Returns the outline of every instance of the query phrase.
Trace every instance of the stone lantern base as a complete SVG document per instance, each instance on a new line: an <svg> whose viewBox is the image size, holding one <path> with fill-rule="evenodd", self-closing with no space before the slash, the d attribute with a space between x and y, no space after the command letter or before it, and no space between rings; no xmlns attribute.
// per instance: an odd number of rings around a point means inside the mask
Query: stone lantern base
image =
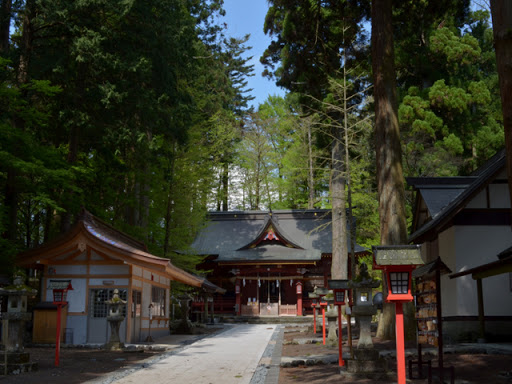
<svg viewBox="0 0 512 384"><path fill-rule="evenodd" d="M124 344L120 340L119 330L122 322L125 318L124 316L107 316L107 320L110 326L111 332L110 338L108 342L104 346L105 349L112 351L121 350L124 348Z"/></svg>
<svg viewBox="0 0 512 384"><path fill-rule="evenodd" d="M380 381L390 379L387 370L387 361L380 356L378 350L363 348L354 350L354 359L346 359L346 375L351 375L362 378L367 378Z"/></svg>
<svg viewBox="0 0 512 384"><path fill-rule="evenodd" d="M30 362L30 358L29 353L23 352L7 352L7 375L15 375L29 372L38 371L38 364L34 362ZM5 352L1 350L0 355L0 373L2 376L5 372Z"/></svg>

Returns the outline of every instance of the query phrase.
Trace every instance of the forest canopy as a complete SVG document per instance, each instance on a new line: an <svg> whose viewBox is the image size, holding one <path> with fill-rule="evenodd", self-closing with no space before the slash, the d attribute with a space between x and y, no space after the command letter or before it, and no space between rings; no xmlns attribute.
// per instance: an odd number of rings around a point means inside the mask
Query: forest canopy
<svg viewBox="0 0 512 384"><path fill-rule="evenodd" d="M379 230L373 115L373 95L369 33L370 1L313 2L306 0L271 0L263 29L273 39L260 61L267 67L264 74L288 91L285 97L271 96L254 110L247 78L256 75L248 51L249 36L226 36L221 0L77 1L1 0L0 41L0 262L7 267L18 251L37 246L68 229L82 207L119 229L145 242L152 253L169 258L178 266L193 271L198 260L173 253L189 246L209 210L239 210L333 208L333 180L351 188L350 205L357 220L357 242L365 247L378 242ZM400 134L404 176L445 176L469 174L504 145L503 122L489 10L469 6L469 1L442 1L403 2L392 10Z"/></svg>

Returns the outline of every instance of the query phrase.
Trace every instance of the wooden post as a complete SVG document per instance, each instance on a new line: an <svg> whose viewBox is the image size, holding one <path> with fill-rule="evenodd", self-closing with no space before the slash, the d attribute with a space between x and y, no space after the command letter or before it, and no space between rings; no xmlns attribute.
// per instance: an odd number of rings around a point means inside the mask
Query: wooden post
<svg viewBox="0 0 512 384"><path fill-rule="evenodd" d="M339 366L341 367L345 365L342 355L342 322L341 305L338 305L338 336L339 356Z"/></svg>
<svg viewBox="0 0 512 384"><path fill-rule="evenodd" d="M297 299L297 316L301 316L303 315L302 306L302 283L298 282L296 287Z"/></svg>
<svg viewBox="0 0 512 384"><path fill-rule="evenodd" d="M396 320L396 344L397 366L397 384L406 384L405 352L404 333L403 305L401 301L397 301L395 304Z"/></svg>
<svg viewBox="0 0 512 384"><path fill-rule="evenodd" d="M241 315L241 294L240 281L238 280L237 279L235 287L236 299L236 304L237 310L236 315L239 316Z"/></svg>
<svg viewBox="0 0 512 384"><path fill-rule="evenodd" d="M60 342L61 318L61 314L62 304L57 304L57 314L56 335L56 344L55 363L55 367L59 367L60 349Z"/></svg>
<svg viewBox="0 0 512 384"><path fill-rule="evenodd" d="M323 341L323 345L327 344L326 343L326 332L325 315L325 307L326 306L322 305L322 327Z"/></svg>
<svg viewBox="0 0 512 384"><path fill-rule="evenodd" d="M8 373L8 347L7 349L8 341L8 329L9 324L8 320L3 320L3 333L4 353L4 373L6 377Z"/></svg>
<svg viewBox="0 0 512 384"><path fill-rule="evenodd" d="M315 335L317 331L316 328L316 313L317 311L316 304L314 304L313 307L314 324L314 333Z"/></svg>
<svg viewBox="0 0 512 384"><path fill-rule="evenodd" d="M483 292L482 279L478 277L477 281L477 285L478 305L479 327L480 338L483 342L485 339L485 326L484 309Z"/></svg>

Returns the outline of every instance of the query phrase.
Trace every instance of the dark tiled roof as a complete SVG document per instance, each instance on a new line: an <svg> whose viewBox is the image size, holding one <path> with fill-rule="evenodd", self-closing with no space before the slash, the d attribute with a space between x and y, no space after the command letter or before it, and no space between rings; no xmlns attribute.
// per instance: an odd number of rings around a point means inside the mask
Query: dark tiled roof
<svg viewBox="0 0 512 384"><path fill-rule="evenodd" d="M408 239L409 242L415 242L432 230L446 223L468 204L473 197L478 193L490 182L495 178L505 165L505 149L500 151L474 173L473 177L465 178L425 178L425 182L420 181L423 178L411 178L407 179L408 183L412 185L422 193L427 190L433 190L437 187L437 191L431 194L426 193L427 197L430 198L430 207L434 210L431 213L432 220L416 230ZM464 188L463 181L470 183ZM456 193L456 189L462 189L461 193ZM446 189L445 197L442 196ZM459 186L453 189L453 185ZM427 207L429 203L425 200ZM460 184L455 184L458 180Z"/></svg>
<svg viewBox="0 0 512 384"><path fill-rule="evenodd" d="M269 217L269 212L219 212L209 214L209 222L205 229L201 231L191 247L191 252L201 255L218 255L217 261L250 261L319 260L322 254L328 254L332 252L332 232L330 210L314 210L298 211L292 210L288 211L275 211L270 214L277 231L292 247L279 244L261 244L253 248L247 248L248 245L260 236L262 231L268 223ZM362 247L356 245L356 252L365 252Z"/></svg>
<svg viewBox="0 0 512 384"><path fill-rule="evenodd" d="M451 273L451 270L442 261L440 257L426 264L415 269L412 273L412 278L416 278L430 275L437 270L439 270L441 275Z"/></svg>

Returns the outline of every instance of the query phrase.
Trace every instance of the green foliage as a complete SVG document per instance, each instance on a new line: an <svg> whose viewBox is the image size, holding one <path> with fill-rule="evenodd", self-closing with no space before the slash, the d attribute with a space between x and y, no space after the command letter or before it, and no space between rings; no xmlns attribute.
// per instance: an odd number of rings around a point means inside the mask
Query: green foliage
<svg viewBox="0 0 512 384"><path fill-rule="evenodd" d="M490 27L488 13L481 11L467 14L466 19L460 19L458 24L447 22L427 32L429 38L423 48L423 57L429 69L428 77L421 78L402 95L399 111L406 175L415 176L434 176L468 174L503 145L503 131L501 122L499 89L496 80L496 68L492 45L492 31ZM407 82L411 83L413 77L409 76Z"/></svg>

